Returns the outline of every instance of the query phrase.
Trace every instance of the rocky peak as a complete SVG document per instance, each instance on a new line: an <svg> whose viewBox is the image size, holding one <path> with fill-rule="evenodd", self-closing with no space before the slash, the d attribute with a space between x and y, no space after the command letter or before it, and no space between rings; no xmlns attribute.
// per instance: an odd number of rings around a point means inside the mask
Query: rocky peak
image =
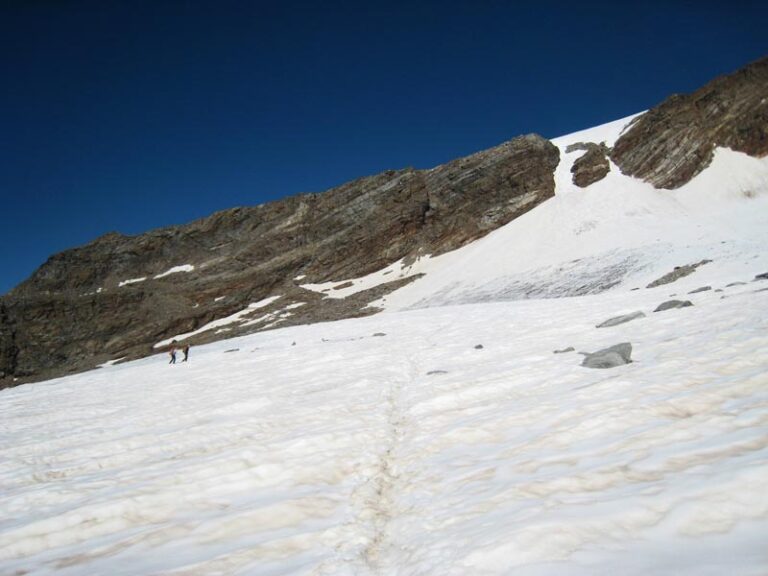
<svg viewBox="0 0 768 576"><path fill-rule="evenodd" d="M688 182L710 164L716 147L726 147L757 157L768 155L768 56L734 73L717 78L692 94L671 96L658 106L634 120L630 128L617 140L610 157L625 174L641 178L658 188L675 189Z"/></svg>

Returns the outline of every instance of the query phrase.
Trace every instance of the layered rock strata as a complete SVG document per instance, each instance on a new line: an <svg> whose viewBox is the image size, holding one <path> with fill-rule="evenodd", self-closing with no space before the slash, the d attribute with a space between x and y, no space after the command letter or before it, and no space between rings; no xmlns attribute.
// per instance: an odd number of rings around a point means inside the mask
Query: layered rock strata
<svg viewBox="0 0 768 576"><path fill-rule="evenodd" d="M273 295L281 298L218 330L209 330L189 340L198 343L271 327L351 317L375 312L365 305L411 280L401 278L339 300L301 288L300 284L360 277L400 260L450 251L480 237L528 211L554 194L554 171L559 161L558 148L540 136L527 134L488 150L427 170L403 169L356 180L319 194L305 194L258 206L227 210L187 225L166 228L131 237L110 233L85 246L54 255L26 281L0 299L0 377L5 385L85 369L110 359L140 357L154 352L152 345L172 335L192 332L214 320L225 318ZM271 321L256 322L256 315L271 316Z"/></svg>

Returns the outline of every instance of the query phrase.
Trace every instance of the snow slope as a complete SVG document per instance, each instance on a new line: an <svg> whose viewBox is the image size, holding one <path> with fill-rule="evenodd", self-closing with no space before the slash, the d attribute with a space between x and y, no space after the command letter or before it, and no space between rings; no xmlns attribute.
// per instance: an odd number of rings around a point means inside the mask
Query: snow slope
<svg viewBox="0 0 768 576"><path fill-rule="evenodd" d="M556 140L563 152L555 197L503 228L460 250L355 280L349 292L420 271L427 275L380 301L389 312L367 318L276 330L193 348L188 362L169 366L164 354L56 380L0 391L0 574L65 575L120 574L379 575L763 575L768 571L768 282L754 277L768 270L768 164L728 150L718 150L712 166L679 191L657 191L616 171L583 191L570 185L570 166L579 153L563 153L572 141L613 141L628 119ZM634 363L604 371L581 367L579 351L591 352L623 341L632 343ZM647 290L644 286L678 265L713 260L675 283ZM637 311L647 316L610 328L594 327L610 317ZM693 301L692 307L653 313L671 294ZM553 354L571 345L576 351Z"/></svg>
<svg viewBox="0 0 768 576"><path fill-rule="evenodd" d="M489 574L766 574L768 568L768 353L768 282L752 283L691 295L694 307L651 313L671 288L564 298L433 308L267 332L192 349L189 363L168 366L163 355L48 382L3 391L0 395L0 574L103 574L414 575ZM577 353L552 354L567 345L589 352L624 340L633 343L635 363L605 371L582 368ZM612 315L642 309L648 316L610 329L593 327Z"/></svg>

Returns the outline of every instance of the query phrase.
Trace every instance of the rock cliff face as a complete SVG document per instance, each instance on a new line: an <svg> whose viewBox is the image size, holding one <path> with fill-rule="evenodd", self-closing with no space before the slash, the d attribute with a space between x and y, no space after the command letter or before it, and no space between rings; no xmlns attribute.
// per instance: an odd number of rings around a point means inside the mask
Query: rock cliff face
<svg viewBox="0 0 768 576"><path fill-rule="evenodd" d="M187 225L156 230L132 238L111 232L87 245L52 256L30 278L0 299L0 379L7 385L85 369L114 358L136 358L153 352L152 345L167 337L195 330L213 320L226 317L270 296L281 296L273 305L258 309L259 314L288 310L276 316L281 326L374 313L365 305L406 281L398 280L338 301L301 288L295 278L302 276L302 284L358 277L383 268L398 260L453 250L512 220L554 194L553 173L559 161L559 152L551 142L533 134L429 170L390 171L354 181L319 194L306 194L255 207L230 209ZM225 334L209 330L190 340L192 344L261 329L275 324L255 321L248 326L229 325Z"/></svg>
<svg viewBox="0 0 768 576"><path fill-rule="evenodd" d="M618 139L610 156L623 173L646 180L658 188L675 189L686 183L710 164L716 147L727 147L759 158L768 154L768 56L730 75L719 77L694 93L687 95L673 95L657 107L637 118L629 129Z"/></svg>

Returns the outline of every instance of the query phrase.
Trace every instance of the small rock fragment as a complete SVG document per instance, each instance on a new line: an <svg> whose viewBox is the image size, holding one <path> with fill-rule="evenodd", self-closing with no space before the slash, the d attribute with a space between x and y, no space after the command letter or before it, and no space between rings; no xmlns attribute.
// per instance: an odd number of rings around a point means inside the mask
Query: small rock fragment
<svg viewBox="0 0 768 576"><path fill-rule="evenodd" d="M766 273L763 273L756 275L754 279L755 281L760 280L768 280L768 272L764 272Z"/></svg>
<svg viewBox="0 0 768 576"><path fill-rule="evenodd" d="M482 349L484 348L482 344L478 344L473 348L478 349Z"/></svg>
<svg viewBox="0 0 768 576"><path fill-rule="evenodd" d="M694 294L703 292L711 290L711 286L704 286L691 291L687 294Z"/></svg>
<svg viewBox="0 0 768 576"><path fill-rule="evenodd" d="M562 349L553 351L554 354L559 354L571 352L575 351L575 348L573 347L569 347Z"/></svg>

